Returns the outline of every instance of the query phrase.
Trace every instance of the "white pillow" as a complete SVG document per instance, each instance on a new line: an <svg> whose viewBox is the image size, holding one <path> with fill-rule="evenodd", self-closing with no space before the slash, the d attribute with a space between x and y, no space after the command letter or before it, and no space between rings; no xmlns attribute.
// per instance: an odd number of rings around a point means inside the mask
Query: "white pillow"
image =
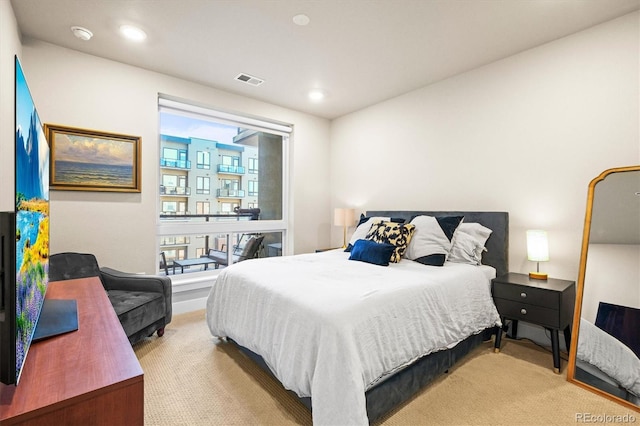
<svg viewBox="0 0 640 426"><path fill-rule="evenodd" d="M457 229L454 235L452 248L446 261L458 263L465 263L475 265L481 265L482 253L486 251L485 244L492 232L492 230L478 223L462 223Z"/></svg>
<svg viewBox="0 0 640 426"><path fill-rule="evenodd" d="M415 225L415 231L412 238L409 243L405 256L407 259L416 261L427 265L442 266L446 260L452 246L452 242L455 232L464 216L455 216L437 217L422 215L412 219L411 224Z"/></svg>

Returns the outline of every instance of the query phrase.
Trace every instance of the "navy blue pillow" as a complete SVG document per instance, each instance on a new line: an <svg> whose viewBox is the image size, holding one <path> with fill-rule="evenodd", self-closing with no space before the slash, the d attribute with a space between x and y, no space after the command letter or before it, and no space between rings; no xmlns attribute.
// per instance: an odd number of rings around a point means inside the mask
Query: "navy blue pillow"
<svg viewBox="0 0 640 426"><path fill-rule="evenodd" d="M388 266L392 255L395 249L395 246L385 243L379 243L369 240L360 239L355 242L350 255L349 260L356 260L383 266Z"/></svg>

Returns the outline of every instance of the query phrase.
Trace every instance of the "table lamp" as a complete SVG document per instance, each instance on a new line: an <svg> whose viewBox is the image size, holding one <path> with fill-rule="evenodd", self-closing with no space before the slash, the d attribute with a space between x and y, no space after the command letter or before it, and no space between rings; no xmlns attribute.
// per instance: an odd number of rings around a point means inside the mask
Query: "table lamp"
<svg viewBox="0 0 640 426"><path fill-rule="evenodd" d="M334 226L343 226L343 248L346 248L346 236L347 228L353 225L355 218L354 213L354 209L350 208L335 208L334 213Z"/></svg>
<svg viewBox="0 0 640 426"><path fill-rule="evenodd" d="M539 266L539 262L549 260L548 240L546 231L538 230L527 230L527 248L528 260L536 262L537 264L536 272L530 272L529 277L533 279L546 280L548 276L546 273L540 273Z"/></svg>

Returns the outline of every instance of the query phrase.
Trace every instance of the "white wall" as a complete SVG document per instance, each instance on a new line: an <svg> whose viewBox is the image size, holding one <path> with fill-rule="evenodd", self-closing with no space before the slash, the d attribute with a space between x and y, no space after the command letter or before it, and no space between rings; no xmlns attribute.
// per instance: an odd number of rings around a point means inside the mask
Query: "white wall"
<svg viewBox="0 0 640 426"><path fill-rule="evenodd" d="M634 13L618 19L381 103L335 120L332 125L330 171L334 206L351 206L363 211L369 209L480 210L506 211L510 213L510 268L512 272L527 272L536 266L526 260L526 229L539 228L549 231L551 261L540 266L553 277L574 280L577 276L588 183L604 169L640 163L639 110L639 13ZM334 232L334 242L338 241L338 233Z"/></svg>
<svg viewBox="0 0 640 426"><path fill-rule="evenodd" d="M14 72L14 54L21 58L21 45L16 21L11 4L8 0L0 0L0 141L5 141L0 143L0 211L13 211L15 207L14 180L14 163L15 149L14 144L9 142L15 140L15 127L14 104L15 89Z"/></svg>
<svg viewBox="0 0 640 426"><path fill-rule="evenodd" d="M330 204L328 177L329 135L329 121L174 78L34 40L25 39L23 45L23 68L42 122L142 136L142 194L59 191L51 191L51 252L74 251L94 253L102 265L134 272L154 272L158 260L155 233L156 228L159 156L157 98L159 93L180 97L229 111L240 112L293 124L295 128L291 146L292 156L293 235L295 252L307 252L329 243L328 233L321 231L329 226Z"/></svg>

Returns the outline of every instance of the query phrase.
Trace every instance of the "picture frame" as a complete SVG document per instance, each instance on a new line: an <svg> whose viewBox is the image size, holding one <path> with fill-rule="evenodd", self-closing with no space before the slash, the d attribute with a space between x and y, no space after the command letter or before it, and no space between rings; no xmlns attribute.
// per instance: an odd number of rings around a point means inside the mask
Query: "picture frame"
<svg viewBox="0 0 640 426"><path fill-rule="evenodd" d="M50 189L55 190L81 191L128 192L141 193L141 137L51 124L44 124L44 131L50 146Z"/></svg>

